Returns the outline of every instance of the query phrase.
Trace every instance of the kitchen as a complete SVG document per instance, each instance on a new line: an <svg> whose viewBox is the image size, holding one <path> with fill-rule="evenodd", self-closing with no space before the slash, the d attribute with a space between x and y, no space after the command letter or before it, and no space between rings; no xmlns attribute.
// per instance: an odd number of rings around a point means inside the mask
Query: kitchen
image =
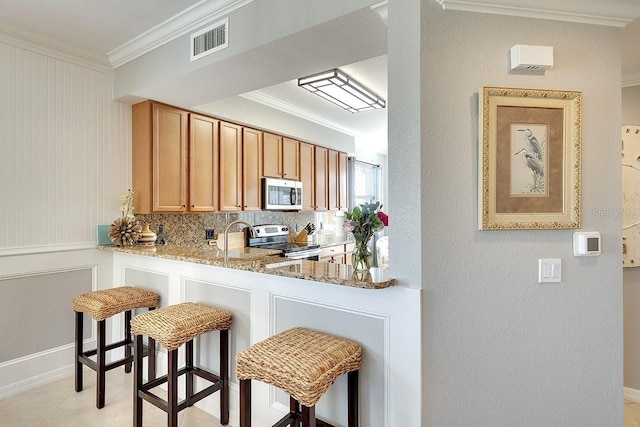
<svg viewBox="0 0 640 427"><path fill-rule="evenodd" d="M530 285L532 259L557 251L565 257L565 232L521 233L481 233L475 230L475 146L477 139L473 95L484 84L582 89L586 98L599 100L584 110L585 138L584 168L590 172L582 190L587 210L594 205L611 206L619 202L614 172L619 170L619 158L594 141L616 141L619 137L619 108L618 29L605 25L580 24L494 14L443 10L434 0L390 3L388 43L389 62L389 180L388 203L393 229L390 272L399 284L393 290L419 294L413 299L397 299L406 307L421 303L419 311L409 310L398 320L420 329L402 342L390 342L389 388L384 391L390 418L380 425L465 425L475 420L477 425L489 425L498 418L516 424L526 418L536 425L600 421L621 424L621 334L619 292L601 291L593 282L620 283L620 257L604 253L596 265L580 266L567 253L563 286L548 288ZM112 71L81 59L71 59L65 51L46 50L22 39L3 35L2 54L16 71L5 75L7 95L2 117L15 126L2 126L7 147L2 194L7 194L1 233L3 288L3 343L0 390L6 393L70 374L65 369L72 357L68 300L85 289L84 282L114 284L122 272L114 271L109 252L95 250L95 224L108 224L118 215L117 198L131 183L130 114L124 104L112 103ZM564 63L543 77L507 75L505 54L527 28L530 42L555 45ZM182 54L148 53L157 62L135 78L158 82L154 72L170 73L165 60ZM586 215L585 227L597 227L610 242L619 235L619 222L600 223ZM52 81L49 103L24 102L24 95L42 90L41 81ZM345 297L371 296L386 290L345 289ZM268 86L268 76L257 76L254 87L243 88L238 94ZM172 88L158 88L143 98L159 99ZM39 334L43 324L56 325L52 330L68 336ZM330 2L330 8L347 14L345 2ZM506 264L509 268L498 277L489 266ZM573 385L589 371L590 382L579 381L579 400ZM297 15L281 11L273 23ZM505 316L512 327L495 329ZM33 126L31 112L46 119ZM410 397L400 391L404 385L412 391ZM385 304L381 301L370 305L374 311ZM25 81L15 82L16 76L32 76ZM312 294L316 290L304 286L300 290ZM193 275L208 280L203 270ZM603 398L602 388L613 391ZM66 309L47 311L52 305ZM594 56L602 59L592 68ZM553 310L560 301L563 309ZM406 341L416 344L409 350Z"/></svg>

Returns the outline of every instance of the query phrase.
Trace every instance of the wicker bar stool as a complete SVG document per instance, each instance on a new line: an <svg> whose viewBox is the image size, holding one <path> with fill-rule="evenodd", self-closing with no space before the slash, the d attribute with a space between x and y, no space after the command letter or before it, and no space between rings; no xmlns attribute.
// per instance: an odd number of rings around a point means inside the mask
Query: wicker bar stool
<svg viewBox="0 0 640 427"><path fill-rule="evenodd" d="M220 424L228 425L229 415L228 371L228 332L231 326L232 314L226 310L192 302L187 302L140 314L131 321L132 332L135 336L134 353L134 426L142 427L143 399L167 412L168 426L173 427L178 426L178 412L215 392L220 390ZM220 366L218 375L194 366L193 357L193 339L212 330L220 330ZM142 335L152 338L168 349L168 374L143 384L142 375ZM186 375L186 398L178 403L178 377L182 375ZM194 394L194 375L209 381L211 385ZM167 400L162 399L149 390L167 382ZM178 371L178 348L185 343L185 366Z"/></svg>
<svg viewBox="0 0 640 427"><path fill-rule="evenodd" d="M348 373L348 427L358 427L358 373L361 365L362 351L360 345L352 341L303 328L293 328L259 342L236 355L237 376L240 381L240 427L251 427L251 378L273 385L290 395L290 412L277 422L273 427L282 427L290 425L307 427L332 425L315 418L315 404L326 391L341 375Z"/></svg>
<svg viewBox="0 0 640 427"><path fill-rule="evenodd" d="M133 344L130 331L130 323L133 310L139 308L153 309L157 306L159 299L158 294L138 288L126 286L91 292L79 295L73 299L73 309L75 313L75 391L80 392L83 388L83 364L97 372L97 383L96 406L99 410L105 406L105 372L125 364L125 372L130 373L133 360L132 351ZM106 319L122 312L125 312L124 340L106 345ZM94 350L83 351L83 312L88 314L97 321L97 346ZM124 346L125 353L124 357L106 364L106 352ZM144 355L153 354L156 346L150 341ZM149 363L149 376L155 377L155 364ZM92 360L90 356L96 356L96 361Z"/></svg>

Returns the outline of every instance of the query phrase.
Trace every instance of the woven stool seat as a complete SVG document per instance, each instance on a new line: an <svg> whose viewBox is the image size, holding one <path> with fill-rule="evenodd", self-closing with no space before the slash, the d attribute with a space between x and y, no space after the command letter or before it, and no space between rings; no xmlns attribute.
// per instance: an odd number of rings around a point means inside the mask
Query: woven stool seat
<svg viewBox="0 0 640 427"><path fill-rule="evenodd" d="M156 307L159 300L159 295L155 293L138 288L127 286L95 291L79 295L73 299L73 311L86 313L97 321L100 321L125 311L141 308Z"/></svg>
<svg viewBox="0 0 640 427"><path fill-rule="evenodd" d="M298 327L288 330L257 343L236 355L237 376L240 380L255 379L278 387L305 406L313 406L333 383L342 375L360 369L362 356L361 345L349 340Z"/></svg>
<svg viewBox="0 0 640 427"><path fill-rule="evenodd" d="M229 330L231 325L232 314L227 310L196 303L186 302L150 311L137 315L131 322L131 330L134 335L145 335L153 338L169 350L175 350L183 344L202 334L215 330Z"/></svg>

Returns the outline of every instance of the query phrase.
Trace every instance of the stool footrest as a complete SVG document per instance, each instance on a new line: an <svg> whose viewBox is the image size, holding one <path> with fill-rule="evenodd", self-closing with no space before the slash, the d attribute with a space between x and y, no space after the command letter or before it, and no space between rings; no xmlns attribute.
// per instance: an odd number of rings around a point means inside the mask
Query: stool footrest
<svg viewBox="0 0 640 427"><path fill-rule="evenodd" d="M295 421L299 422L303 419L300 412L290 412L274 424L272 427L286 427L291 425ZM336 427L333 425L325 422L317 418L316 419L316 427Z"/></svg>
<svg viewBox="0 0 640 427"><path fill-rule="evenodd" d="M187 397L177 405L178 412L187 407L191 406L206 397L222 389L224 384L223 380L218 376L196 367L183 367L177 372L177 377L188 374L197 376L213 383L200 391L192 395ZM138 390L138 396L162 410L166 411L168 407L168 401L159 397L150 391L152 389L162 384L167 383L168 379L168 375L163 375L140 386Z"/></svg>
<svg viewBox="0 0 640 427"><path fill-rule="evenodd" d="M98 366L96 361L90 359L91 356L95 356L97 353L97 349L93 349L82 353L78 356L78 361L97 372ZM105 372L113 369L124 365L133 362L133 355L120 359L107 364L105 364ZM104 347L106 352L112 349L126 345L133 346L133 343L129 344L124 341ZM149 356L149 348L147 345L143 345L143 357Z"/></svg>

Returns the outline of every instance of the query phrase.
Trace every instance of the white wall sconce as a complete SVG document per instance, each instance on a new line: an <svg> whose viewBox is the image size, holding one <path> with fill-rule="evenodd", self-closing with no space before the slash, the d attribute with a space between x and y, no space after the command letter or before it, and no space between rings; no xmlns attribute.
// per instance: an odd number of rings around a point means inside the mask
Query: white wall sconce
<svg viewBox="0 0 640 427"><path fill-rule="evenodd" d="M298 79L298 85L319 96L353 113L375 109L384 108L386 105L385 101L343 72L337 69L331 70Z"/></svg>
<svg viewBox="0 0 640 427"><path fill-rule="evenodd" d="M514 45L510 50L510 66L511 70L540 71L544 72L544 70L551 69L553 66L553 46Z"/></svg>

